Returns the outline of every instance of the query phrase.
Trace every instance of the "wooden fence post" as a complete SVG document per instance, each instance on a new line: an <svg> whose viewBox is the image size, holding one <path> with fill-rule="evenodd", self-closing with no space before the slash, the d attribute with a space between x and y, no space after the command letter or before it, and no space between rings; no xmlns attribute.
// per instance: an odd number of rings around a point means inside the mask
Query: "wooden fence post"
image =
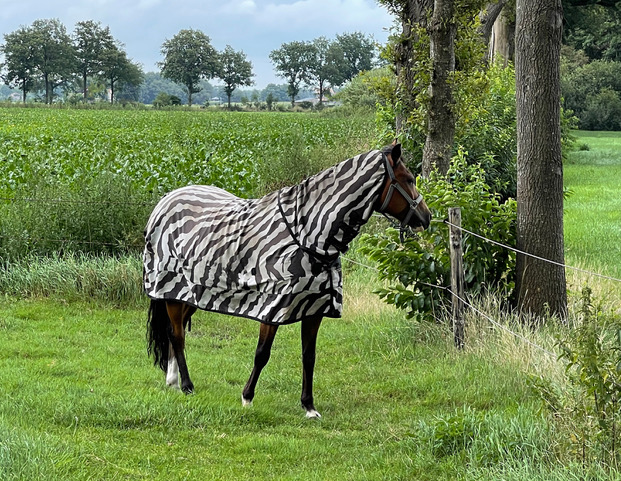
<svg viewBox="0 0 621 481"><path fill-rule="evenodd" d="M452 316L454 339L455 346L461 350L464 346L464 327L465 323L464 316L464 305L462 300L464 297L464 280L463 261L462 242L461 219L461 208L449 208L450 236L451 281L452 301Z"/></svg>

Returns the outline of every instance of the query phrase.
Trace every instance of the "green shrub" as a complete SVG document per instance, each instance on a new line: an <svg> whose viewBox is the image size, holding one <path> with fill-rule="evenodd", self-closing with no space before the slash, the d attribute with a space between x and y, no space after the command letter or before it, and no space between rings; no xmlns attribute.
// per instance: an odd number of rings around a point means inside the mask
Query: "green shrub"
<svg viewBox="0 0 621 481"><path fill-rule="evenodd" d="M591 288L585 287L582 291L582 308L579 321L575 328L564 330L558 337L558 346L561 352L560 359L565 361L565 385L560 385L542 376L530 378L530 383L532 388L543 400L547 409L568 434L567 438L573 446L572 452L584 464L596 461L610 468L618 468L621 455L619 448L619 424L621 420L621 321L618 316L604 313L600 308L593 305Z"/></svg>
<svg viewBox="0 0 621 481"><path fill-rule="evenodd" d="M602 88L599 92L588 95L580 123L581 128L588 130L597 130L616 131L621 130L621 103L620 92L612 90L608 88Z"/></svg>
<svg viewBox="0 0 621 481"><path fill-rule="evenodd" d="M621 62L616 62L601 60L595 60L584 65L578 64L571 68L567 68L562 76L561 85L565 108L572 111L579 118L579 127L583 129L614 130L620 128L618 115L619 111L619 96L621 92Z"/></svg>
<svg viewBox="0 0 621 481"><path fill-rule="evenodd" d="M378 294L387 302L407 311L409 316L416 317L432 312L447 296L448 292L441 288L450 286L449 230L447 225L441 222L433 222L428 229L401 243L397 229L389 229L385 233L364 235L361 240L361 251L376 263L382 280L388 280L393 286L377 290ZM468 165L465 152L461 151L453 160L447 178L434 173L428 181L420 180L419 187L436 220L446 219L449 207L462 207L462 227L502 244L515 245L516 202L512 200L502 201L485 182L485 174L480 166ZM516 257L513 252L465 233L463 240L465 279L467 292L477 293L489 288L502 290L507 296L512 292L514 285L513 275Z"/></svg>
<svg viewBox="0 0 621 481"><path fill-rule="evenodd" d="M455 90L455 107L457 118L455 138L455 147L460 146L468 163L472 165L481 165L485 172L486 183L504 199L516 196L516 167L517 141L515 95L515 75L512 66L504 68L497 64L485 70L474 70L468 73L461 72ZM399 136L405 150L413 159L409 164L410 168L417 173L421 170L422 153L426 136L426 113L422 105L420 111L409 113L405 128ZM383 143L390 142L395 135L395 116L398 105L387 103L378 106L376 113L376 122L380 138Z"/></svg>

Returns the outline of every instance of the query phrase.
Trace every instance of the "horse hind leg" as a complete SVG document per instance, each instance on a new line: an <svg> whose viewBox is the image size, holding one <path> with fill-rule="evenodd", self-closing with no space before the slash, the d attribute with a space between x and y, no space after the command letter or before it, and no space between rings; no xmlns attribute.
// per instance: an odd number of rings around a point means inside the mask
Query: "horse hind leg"
<svg viewBox="0 0 621 481"><path fill-rule="evenodd" d="M313 387L313 383L314 369L316 357L316 342L319 328L322 321L322 317L311 318L303 319L301 329L302 353L303 375L301 403L306 412L306 418L321 418L321 416L314 406Z"/></svg>
<svg viewBox="0 0 621 481"><path fill-rule="evenodd" d="M242 406L251 406L255 393L255 388L261 372L269 360L271 353L271 349L278 327L277 325L270 325L261 323L259 337L254 359L254 366L248 381L243 390L242 395Z"/></svg>
<svg viewBox="0 0 621 481"><path fill-rule="evenodd" d="M179 368L174 349L171 343L169 341L168 361L166 375L166 385L177 389L181 389L179 382Z"/></svg>
<svg viewBox="0 0 621 481"><path fill-rule="evenodd" d="M181 390L187 394L194 392L194 387L189 375L184 351L185 347L185 324L191 315L195 312L195 308L178 302L166 302L166 308L170 321L169 342L169 354L167 370L167 385L174 385L177 383L177 371L180 377Z"/></svg>

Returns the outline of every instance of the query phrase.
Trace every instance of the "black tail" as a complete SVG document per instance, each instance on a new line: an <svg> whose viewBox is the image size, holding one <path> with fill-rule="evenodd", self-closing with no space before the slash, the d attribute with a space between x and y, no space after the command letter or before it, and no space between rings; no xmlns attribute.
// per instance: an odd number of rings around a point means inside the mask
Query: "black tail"
<svg viewBox="0 0 621 481"><path fill-rule="evenodd" d="M147 339L148 343L147 350L149 355L153 354L154 360L154 365L158 365L165 373L167 370L169 343L168 332L170 328L170 321L166 307L166 301L162 300L152 300L149 307L147 325Z"/></svg>

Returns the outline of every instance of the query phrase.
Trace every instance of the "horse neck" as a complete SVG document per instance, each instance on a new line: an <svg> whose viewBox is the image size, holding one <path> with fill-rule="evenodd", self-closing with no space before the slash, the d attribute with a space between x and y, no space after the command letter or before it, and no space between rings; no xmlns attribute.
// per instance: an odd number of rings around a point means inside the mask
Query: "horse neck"
<svg viewBox="0 0 621 481"><path fill-rule="evenodd" d="M369 219L382 187L385 174L381 153L377 151L372 151L347 160L310 178L295 186L284 189L280 192L285 217L291 226L301 245L310 248L323 255L334 256L346 250L348 245L358 233L360 229Z"/></svg>

